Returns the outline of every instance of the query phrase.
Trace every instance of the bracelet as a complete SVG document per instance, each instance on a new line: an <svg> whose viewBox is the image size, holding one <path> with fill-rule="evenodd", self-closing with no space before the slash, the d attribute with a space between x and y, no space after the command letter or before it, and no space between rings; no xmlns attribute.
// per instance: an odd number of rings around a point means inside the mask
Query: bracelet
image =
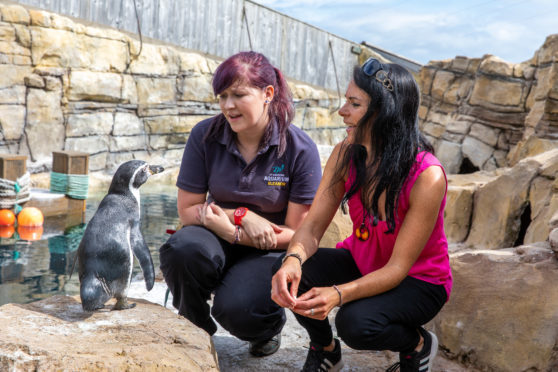
<svg viewBox="0 0 558 372"><path fill-rule="evenodd" d="M300 264L302 268L302 260L301 256L297 253L289 253L284 256L282 260L282 263L284 263L286 259L290 257L294 257L298 259L300 263Z"/></svg>
<svg viewBox="0 0 558 372"><path fill-rule="evenodd" d="M335 285L331 286L336 290L339 296L339 302L337 306L340 307L341 307L343 302L342 301L342 294L339 288Z"/></svg>
<svg viewBox="0 0 558 372"><path fill-rule="evenodd" d="M240 237L241 229L240 225L236 225L235 227L234 240L232 244L236 244L240 241Z"/></svg>

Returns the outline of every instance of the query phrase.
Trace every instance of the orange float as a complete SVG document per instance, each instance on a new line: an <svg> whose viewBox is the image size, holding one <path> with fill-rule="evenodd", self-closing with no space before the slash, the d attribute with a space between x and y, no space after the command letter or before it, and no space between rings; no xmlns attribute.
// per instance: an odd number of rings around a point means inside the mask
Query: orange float
<svg viewBox="0 0 558 372"><path fill-rule="evenodd" d="M38 208L32 207L26 207L21 210L17 216L18 226L31 227L42 226L44 221L44 217L42 212Z"/></svg>
<svg viewBox="0 0 558 372"><path fill-rule="evenodd" d="M15 227L14 225L11 225L7 226L0 226L0 238L11 238L13 235L15 231Z"/></svg>
<svg viewBox="0 0 558 372"><path fill-rule="evenodd" d="M42 236L43 230L43 226L25 226L19 225L17 229L18 234L20 239L22 240L33 241L40 240Z"/></svg>
<svg viewBox="0 0 558 372"><path fill-rule="evenodd" d="M0 226L9 226L14 225L16 219L15 215L13 211L9 209L1 209L0 212Z"/></svg>

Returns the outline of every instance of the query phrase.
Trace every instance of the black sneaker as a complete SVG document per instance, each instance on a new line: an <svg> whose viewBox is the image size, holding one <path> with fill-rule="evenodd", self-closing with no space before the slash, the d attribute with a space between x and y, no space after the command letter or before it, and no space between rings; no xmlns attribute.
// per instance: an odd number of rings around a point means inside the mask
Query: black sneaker
<svg viewBox="0 0 558 372"><path fill-rule="evenodd" d="M334 339L335 343L335 347L333 351L329 352L322 349L324 348L311 342L307 357L302 372L326 372L330 371L333 372L340 371L344 364L341 357L341 349L339 339Z"/></svg>
<svg viewBox="0 0 558 372"><path fill-rule="evenodd" d="M259 357L268 356L278 351L280 347L281 341L281 335L280 333L275 336L267 340L259 341L254 341L250 342L249 352L254 356Z"/></svg>
<svg viewBox="0 0 558 372"><path fill-rule="evenodd" d="M400 353L399 357L400 361L389 367L385 372L394 372L398 370L401 372L431 372L432 370L433 361L437 353L438 345L438 341L436 336L434 333L427 331L420 327L419 330L424 339L423 349L419 352L415 351L409 354Z"/></svg>

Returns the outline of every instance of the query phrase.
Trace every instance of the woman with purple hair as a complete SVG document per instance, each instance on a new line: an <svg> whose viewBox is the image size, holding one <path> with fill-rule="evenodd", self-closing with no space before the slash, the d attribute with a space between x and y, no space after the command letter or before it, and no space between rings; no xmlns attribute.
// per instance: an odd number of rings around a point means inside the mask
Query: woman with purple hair
<svg viewBox="0 0 558 372"><path fill-rule="evenodd" d="M277 351L280 345L280 332L286 320L284 310L270 299L272 267L307 214L321 178L321 167L317 147L303 131L290 124L294 115L291 92L282 74L262 54L254 52L242 52L228 58L217 68L213 80L213 90L219 101L221 113L214 117L201 121L192 130L185 149L177 182L178 191L177 208L182 226L160 249L161 270L173 296L173 304L183 316L212 335L217 329L214 319L233 335L250 343L250 353L255 356L267 356ZM214 295L211 309L207 301Z"/></svg>

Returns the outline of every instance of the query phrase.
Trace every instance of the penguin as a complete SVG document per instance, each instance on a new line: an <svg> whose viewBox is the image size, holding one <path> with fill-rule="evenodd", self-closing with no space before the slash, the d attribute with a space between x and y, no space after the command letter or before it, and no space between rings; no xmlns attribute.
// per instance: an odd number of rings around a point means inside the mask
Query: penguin
<svg viewBox="0 0 558 372"><path fill-rule="evenodd" d="M152 289L154 282L154 270L152 258L147 245L140 229L140 198L139 187L146 182L151 175L162 172L165 168L155 165L150 165L140 160L131 160L120 165L113 177L107 194L102 200L92 218L87 225L77 252L77 260L79 264L80 297L84 311L93 311L103 308L106 301L113 297L118 299L112 310L121 310L131 308L136 305L127 303L127 294L131 279L134 254L140 263L148 292Z"/></svg>

